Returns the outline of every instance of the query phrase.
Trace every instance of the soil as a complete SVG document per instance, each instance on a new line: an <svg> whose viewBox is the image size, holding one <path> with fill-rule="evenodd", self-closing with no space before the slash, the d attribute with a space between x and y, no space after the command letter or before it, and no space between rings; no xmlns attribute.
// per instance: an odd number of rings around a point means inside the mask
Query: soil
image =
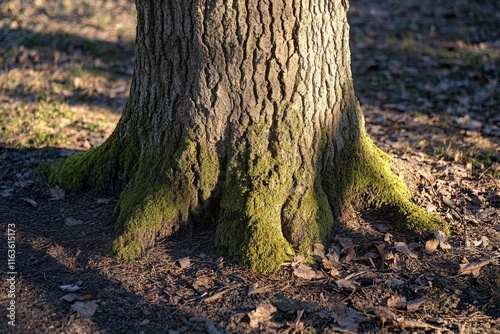
<svg viewBox="0 0 500 334"><path fill-rule="evenodd" d="M354 81L366 116L367 128L379 146L395 158L395 168L415 192L415 202L440 215L450 225L450 235L395 230L383 210L346 213L323 250L318 244L312 259L295 258L272 275L259 275L233 264L213 243L213 230L200 230L193 239L162 239L137 262L119 263L104 254L117 234L113 210L116 199L112 195L89 192L69 193L47 184L43 171L48 163L103 142L118 117L111 117L99 128L66 127L59 131L73 131L69 137L48 146L34 142L30 131L23 131L24 137L3 137L0 147L0 225L4 236L0 244L2 263L0 332L10 333L332 333L390 333L409 332L500 333L500 158L500 104L497 81L500 73L500 37L494 25L500 14L496 1L444 1L438 5L428 1L351 1L352 48ZM100 55L101 67L114 77L77 83L63 76L62 84L71 86L70 95L56 94L59 86L46 87L51 95L71 107L82 106L107 115L118 114L128 94L118 88L130 81L125 77L134 57L127 38L130 28L104 32L97 27L95 15L71 6L50 29L63 29L75 17L73 30L85 24L89 38L106 42L112 53L120 50L120 57L110 59L106 53ZM21 78L30 70L51 76L63 65L55 63L54 51L28 43L23 33L39 24L48 24L39 1L28 9L16 8L17 1L8 1L0 16L0 40L10 41L10 48L2 63L0 101L8 101L1 111L13 116L20 101L30 110L48 98L26 83L12 88L8 82L10 72ZM95 57L79 38L80 44L54 42L63 62L95 68ZM99 1L111 27L121 21L133 26L131 3L124 1ZM7 262L8 236L15 235L15 262ZM9 324L4 310L15 300L15 328ZM16 298L9 297L10 277L15 277ZM24 53L35 57L30 64L20 61ZM76 292L63 291L63 285L75 285ZM47 42L61 37L46 33Z"/></svg>

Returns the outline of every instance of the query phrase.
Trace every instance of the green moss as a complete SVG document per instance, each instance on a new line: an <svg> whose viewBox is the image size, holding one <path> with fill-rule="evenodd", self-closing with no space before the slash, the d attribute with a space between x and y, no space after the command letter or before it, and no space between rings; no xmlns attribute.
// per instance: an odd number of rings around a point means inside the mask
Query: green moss
<svg viewBox="0 0 500 334"><path fill-rule="evenodd" d="M115 211L118 216L116 228L123 231L122 235L116 239L109 252L121 260L131 260L137 258L142 252L153 244L158 236L167 236L184 227L189 229L191 213L195 216L200 206L205 207L218 181L219 171L219 162L215 151L207 148L202 141L197 139L193 131L185 131L180 137L172 136L167 142L162 153L154 156L150 153L140 152L138 141L131 134L124 143L115 134L99 147L90 151L79 153L54 165L49 174L49 183L58 184L71 191L87 186L105 190L116 190L121 193Z"/></svg>
<svg viewBox="0 0 500 334"><path fill-rule="evenodd" d="M436 230L441 227L442 221L437 215L431 214L411 201L412 195L403 180L392 172L390 166L390 157L379 149L375 145L363 129L359 134L359 138L353 141L354 146L348 145L343 150L339 151L335 165L327 173L325 179L330 190L329 195L335 203L349 203L364 195L363 200L367 201L377 207L387 207L400 228L424 230Z"/></svg>
<svg viewBox="0 0 500 334"><path fill-rule="evenodd" d="M229 160L221 205L221 214L217 230L217 243L228 248L230 254L238 262L258 272L267 273L274 271L293 254L292 245L300 252L308 252L313 242L323 239L330 229L333 219L329 204L319 182L314 181L316 173L308 160L300 156L300 147L303 143L304 124L300 112L285 104L279 114L274 117L272 124L259 123L249 126L244 136L234 150Z"/></svg>
<svg viewBox="0 0 500 334"><path fill-rule="evenodd" d="M154 158L145 159L137 172L136 179L132 186L123 190L116 207L118 214L117 227L124 231L121 237L113 243L112 252L119 260L129 260L137 258L144 250L154 244L155 239L159 236L168 236L180 229L190 230L192 221L196 219L202 208L207 208L212 192L218 183L219 171L219 161L215 151L208 149L200 139L199 141L193 131L188 130L184 132L177 150L172 155L167 148L165 155Z"/></svg>

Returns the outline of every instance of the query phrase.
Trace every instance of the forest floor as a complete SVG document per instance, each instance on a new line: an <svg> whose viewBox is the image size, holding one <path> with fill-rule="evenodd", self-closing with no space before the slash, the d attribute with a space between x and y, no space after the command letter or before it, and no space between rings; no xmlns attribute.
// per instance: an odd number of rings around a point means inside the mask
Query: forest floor
<svg viewBox="0 0 500 334"><path fill-rule="evenodd" d="M0 2L0 215L1 237L0 332L37 333L272 333L425 333L500 333L500 83L500 9L497 1L384 1L352 0L350 10L352 62L356 90L366 116L366 127L378 145L394 157L415 193L415 201L449 222L451 235L448 239L441 233L402 232L394 230L392 222L379 212L364 212L336 225L334 236L325 247L316 244L313 265L297 257L272 275L257 275L230 262L223 251L213 247L213 231L200 232L193 240L165 239L134 263L118 263L103 254L115 236L113 210L116 198L90 192L70 194L48 185L39 171L41 165L101 144L113 129L126 102L133 69L135 17L133 2L127 0L33 1L7 0ZM15 262L7 263L8 236L15 233ZM15 301L15 327L9 325L6 312ZM11 286L16 288L16 297L9 296Z"/></svg>

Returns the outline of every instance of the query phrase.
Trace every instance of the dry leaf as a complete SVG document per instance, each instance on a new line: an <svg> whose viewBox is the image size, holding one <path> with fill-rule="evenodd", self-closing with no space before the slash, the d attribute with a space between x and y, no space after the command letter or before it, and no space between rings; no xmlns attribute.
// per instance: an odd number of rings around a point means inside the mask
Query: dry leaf
<svg viewBox="0 0 500 334"><path fill-rule="evenodd" d="M68 301L66 302L70 302L77 301L75 300L81 301L85 300L85 297L79 294L75 293L70 293L60 298L63 300Z"/></svg>
<svg viewBox="0 0 500 334"><path fill-rule="evenodd" d="M480 262L464 263L459 265L460 268L458 272L458 275L464 275L471 274L475 277L479 276L480 269L484 266L485 266L492 262L495 259L487 259L489 260L478 261Z"/></svg>
<svg viewBox="0 0 500 334"><path fill-rule="evenodd" d="M78 313L80 316L85 317L90 317L94 314L97 309L97 302L95 301L91 301L87 302L77 301L71 306L71 310Z"/></svg>
<svg viewBox="0 0 500 334"><path fill-rule="evenodd" d="M443 249L450 249L453 247L446 242L447 238L444 232L440 231L438 231L434 233L434 237L438 239L440 243L440 248Z"/></svg>
<svg viewBox="0 0 500 334"><path fill-rule="evenodd" d="M191 264L190 259L189 257L185 257L180 259L179 258L176 262L175 260L175 264L181 268L182 269L188 268Z"/></svg>
<svg viewBox="0 0 500 334"><path fill-rule="evenodd" d="M354 245L352 244L351 244L344 257L342 257L341 262L343 262L347 263L351 261L355 258L356 258L356 253L354 249Z"/></svg>
<svg viewBox="0 0 500 334"><path fill-rule="evenodd" d="M329 276L336 277L340 275L340 273L336 268L332 268L329 273L331 275Z"/></svg>
<svg viewBox="0 0 500 334"><path fill-rule="evenodd" d="M62 285L58 287L63 291L71 292L75 292L81 289L82 288L78 285L74 284L70 284L66 285Z"/></svg>
<svg viewBox="0 0 500 334"><path fill-rule="evenodd" d="M256 282L254 283L252 283L249 285L247 295L251 296L250 295L258 293L260 291L259 286L260 285Z"/></svg>
<svg viewBox="0 0 500 334"><path fill-rule="evenodd" d="M211 278L204 276L200 276L202 277L195 277L197 278L193 281L192 286L194 289L198 291L206 289L210 287L211 287L212 279L209 279Z"/></svg>
<svg viewBox="0 0 500 334"><path fill-rule="evenodd" d="M418 258L418 255L409 249L406 243L402 242L395 242L394 247L395 250L401 253L407 254L408 255L412 258Z"/></svg>
<svg viewBox="0 0 500 334"><path fill-rule="evenodd" d="M418 310L419 307L424 303L425 299L423 296L422 298L410 301L408 301L406 306L408 311L414 311Z"/></svg>
<svg viewBox="0 0 500 334"><path fill-rule="evenodd" d="M385 242L377 245L375 245L375 246L382 260L390 260L394 258L394 256L392 252L385 251L388 244Z"/></svg>
<svg viewBox="0 0 500 334"><path fill-rule="evenodd" d="M393 235L389 233L386 233L384 237L384 242L391 243L392 243L393 239Z"/></svg>
<svg viewBox="0 0 500 334"><path fill-rule="evenodd" d="M65 225L70 226L75 226L83 224L83 221L81 220L76 219L71 217L67 217L64 222Z"/></svg>
<svg viewBox="0 0 500 334"><path fill-rule="evenodd" d="M359 289L360 289L360 284L356 282L351 280L341 279L337 279L335 282L339 288L341 288L345 289L349 291L355 291Z"/></svg>
<svg viewBox="0 0 500 334"><path fill-rule="evenodd" d="M293 274L297 277L309 280L317 278L322 277L321 273L320 273L316 271L310 267L302 263L295 267L293 269Z"/></svg>
<svg viewBox="0 0 500 334"><path fill-rule="evenodd" d="M400 296L396 295L391 297L387 300L387 306L391 308L405 309L407 305L407 301L405 297L404 296Z"/></svg>
<svg viewBox="0 0 500 334"><path fill-rule="evenodd" d="M489 240L486 236L482 236L480 240L477 240L473 241L473 245L476 247L481 247L485 248L489 246Z"/></svg>
<svg viewBox="0 0 500 334"><path fill-rule="evenodd" d="M313 244L313 253L321 258L325 258L325 249L323 244L318 242Z"/></svg>
<svg viewBox="0 0 500 334"><path fill-rule="evenodd" d="M395 321L397 321L398 317L396 314L389 309L385 307L379 306L375 306L374 311L375 316L382 322L383 326L386 322L391 323Z"/></svg>
<svg viewBox="0 0 500 334"><path fill-rule="evenodd" d="M250 327L253 329L259 329L260 325L260 324L265 323L271 321L272 317L272 314L276 312L277 310L274 306L267 302L264 303L260 304L259 304L254 311L250 312L248 315L250 319Z"/></svg>
<svg viewBox="0 0 500 334"><path fill-rule="evenodd" d="M332 312L332 317L338 324L341 328L350 331L357 331L358 327L359 327L360 323L368 320L363 314L353 309L346 308L343 302L341 302L335 306Z"/></svg>
<svg viewBox="0 0 500 334"><path fill-rule="evenodd" d="M440 243L440 241L436 238L432 238L434 239L427 240L425 244L425 247L424 252L427 254L431 254L436 251L437 248Z"/></svg>
<svg viewBox="0 0 500 334"><path fill-rule="evenodd" d="M351 238L345 238L337 236L336 235L335 240L339 241L339 242L343 248L342 252L344 252L349 249L352 244L353 246L353 242Z"/></svg>
<svg viewBox="0 0 500 334"><path fill-rule="evenodd" d="M400 258L398 254L394 254L394 261L388 265L394 272L402 272L406 270L406 262L404 258Z"/></svg>
<svg viewBox="0 0 500 334"><path fill-rule="evenodd" d="M333 246L329 249L328 255L327 253L326 257L330 262L334 263L338 263L340 260L340 256L341 252L340 251L337 247Z"/></svg>
<svg viewBox="0 0 500 334"><path fill-rule="evenodd" d="M65 197L65 190L59 187L60 186L57 186L49 188L49 193L51 198L55 200L63 200Z"/></svg>
<svg viewBox="0 0 500 334"><path fill-rule="evenodd" d="M284 312L294 312L300 310L312 311L316 308L318 304L313 302L308 302L297 300L291 299L281 294L277 294L271 302L272 305L276 307L279 311Z"/></svg>

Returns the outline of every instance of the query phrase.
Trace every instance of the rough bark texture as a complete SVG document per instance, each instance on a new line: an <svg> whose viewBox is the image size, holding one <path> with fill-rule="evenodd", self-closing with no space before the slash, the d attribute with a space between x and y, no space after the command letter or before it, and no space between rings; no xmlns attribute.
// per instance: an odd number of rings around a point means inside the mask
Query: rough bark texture
<svg viewBox="0 0 500 334"><path fill-rule="evenodd" d="M340 0L216 0L211 1L137 0L138 20L135 72L129 102L113 135L100 148L70 158L52 172L50 180L71 189L88 186L121 192L117 206L118 228L124 232L114 243L112 251L118 258L128 260L136 258L160 236L167 236L180 229L190 231L194 222L217 218L217 244L227 247L233 258L259 272L271 272L295 251L307 253L313 241L325 239L333 223L333 213L338 213L345 203L370 190L375 204L387 204L395 209L398 220L409 227L434 228L433 218L411 203L409 193L401 180L391 174L387 157L374 146L364 131L363 117L353 91L345 3Z"/></svg>

